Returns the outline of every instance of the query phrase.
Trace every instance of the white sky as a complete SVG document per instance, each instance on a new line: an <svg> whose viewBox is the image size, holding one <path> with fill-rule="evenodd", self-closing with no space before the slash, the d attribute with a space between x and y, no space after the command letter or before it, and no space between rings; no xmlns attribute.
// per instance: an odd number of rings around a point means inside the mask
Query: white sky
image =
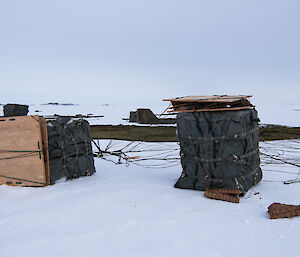
<svg viewBox="0 0 300 257"><path fill-rule="evenodd" d="M0 0L0 103L14 102L23 103L42 103L51 101L80 103L91 102L159 102L164 98L188 95L217 94L253 94L255 102L290 101L300 104L300 0L179 0L122 0Z"/></svg>

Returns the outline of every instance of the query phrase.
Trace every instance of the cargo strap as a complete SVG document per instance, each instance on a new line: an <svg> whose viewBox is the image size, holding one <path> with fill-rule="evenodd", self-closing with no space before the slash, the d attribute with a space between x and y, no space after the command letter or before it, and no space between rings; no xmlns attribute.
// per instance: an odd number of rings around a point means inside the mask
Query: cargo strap
<svg viewBox="0 0 300 257"><path fill-rule="evenodd" d="M250 119L256 123L251 123L251 129L248 131L246 120L242 119L240 121L243 131L230 136L227 135L232 120L230 116L226 114L226 119L222 122L221 135L216 137L214 133L218 124L212 120L210 116L205 113L201 115L203 120L208 126L208 131L203 128L198 120L198 114L194 113L190 114L194 116L195 123L193 125L200 135L198 136L192 136L191 118L183 119L187 132L183 137L178 130L178 135L181 147L181 160L182 164L190 162L194 163L200 166L203 173L200 175L197 167L194 174L188 176L193 178L193 188L195 188L201 176L206 188L211 186L215 183L227 181L235 181L236 187L245 193L242 181L251 177L255 185L257 182L257 176L259 173L260 167L252 167L253 171L245 175L229 178L223 175L223 163L233 163L237 165L244 165L249 166L249 162L243 159L254 156L259 153L258 145L254 145L252 146L247 144L241 155L232 153L229 157L218 158L223 156L224 147L226 141L238 141L250 138L256 136L258 133L259 128L256 124L257 121ZM185 145L188 145L189 153L186 155ZM200 145L205 145L205 151L203 151ZM183 167L183 174L185 173L184 166Z"/></svg>
<svg viewBox="0 0 300 257"><path fill-rule="evenodd" d="M259 166L251 172L246 175L242 175L237 177L233 177L221 178L205 178L203 179L208 180L212 182L220 182L228 180L237 179L245 179L256 174L259 170L260 168Z"/></svg>
<svg viewBox="0 0 300 257"><path fill-rule="evenodd" d="M182 141L186 141L190 142L191 141L195 142L199 141L204 144L207 140L209 142L213 141L218 142L218 141L231 140L237 140L242 139L246 137L259 131L259 127L256 128L252 129L247 132L245 132L237 134L233 137L228 137L224 136L218 137L211 137L193 136L181 137L178 135L179 140ZM204 141L204 142L202 142L200 141Z"/></svg>
<svg viewBox="0 0 300 257"><path fill-rule="evenodd" d="M15 180L20 180L21 181L34 183L38 184L45 185L45 183L34 181L24 179L20 178L13 177L2 175L0 173L0 177L2 177Z"/></svg>
<svg viewBox="0 0 300 257"><path fill-rule="evenodd" d="M0 158L0 160L6 160L10 159L21 158L30 157L36 155L37 153L40 157L41 158L42 151L41 150L25 151L18 151L4 150L0 150L0 154L3 153L21 153L18 155L12 156L10 157Z"/></svg>
<svg viewBox="0 0 300 257"><path fill-rule="evenodd" d="M230 157L232 158L223 158L207 159L195 156L187 156L183 154L182 155L183 158L189 161L196 162L196 163L201 162L207 163L220 162L225 162L232 161L236 162L243 159L255 154L260 150L256 149L252 151L242 155L236 155L234 154Z"/></svg>
<svg viewBox="0 0 300 257"><path fill-rule="evenodd" d="M21 151L13 150L0 150L0 154L3 153L21 153L19 154L14 156L2 158L0 158L0 160L6 160L10 159L23 158L30 157L36 155L36 154L40 156L41 159L42 151L40 150L32 150L34 151L26 150ZM17 180L21 181L34 183L37 184L44 185L45 183L34 181L29 180L15 177L8 176L2 175L0 173L0 177L2 177L10 179Z"/></svg>

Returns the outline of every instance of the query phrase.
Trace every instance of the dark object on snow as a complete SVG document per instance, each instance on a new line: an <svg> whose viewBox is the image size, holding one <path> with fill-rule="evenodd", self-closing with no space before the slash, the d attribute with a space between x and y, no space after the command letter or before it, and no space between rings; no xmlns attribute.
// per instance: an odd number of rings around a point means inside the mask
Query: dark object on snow
<svg viewBox="0 0 300 257"><path fill-rule="evenodd" d="M176 123L176 119L172 118L160 118L161 115L174 115L172 114L162 114L157 117L157 115L153 113L150 109L142 108L140 108L136 110L138 111L131 111L129 117L129 119L127 118L123 118L123 120L129 120L130 123L131 122L135 122L141 124L150 124L148 125L157 124L174 124Z"/></svg>
<svg viewBox="0 0 300 257"><path fill-rule="evenodd" d="M259 130L257 112L253 109L248 110L230 111L196 112L186 112L178 113L177 118L177 128L181 151L182 174L175 185L176 188L191 189L204 191L207 188L223 188L240 189L243 195L254 185L258 183L262 178L262 172L259 166L260 163L258 145L259 140L258 135Z"/></svg>
<svg viewBox="0 0 300 257"><path fill-rule="evenodd" d="M21 116L27 116L29 110L29 106L27 105L11 104L7 104L3 106L3 109L4 117Z"/></svg>
<svg viewBox="0 0 300 257"><path fill-rule="evenodd" d="M92 175L95 171L93 155L91 143L90 130L89 123L85 120L72 120L69 118L59 118L53 121L48 121L47 125L49 150L50 170L50 183L54 184L56 180L65 177L69 179Z"/></svg>
<svg viewBox="0 0 300 257"><path fill-rule="evenodd" d="M271 219L286 218L291 217L300 216L300 205L290 205L278 203L274 203L268 207L268 212L267 212L270 216Z"/></svg>
<svg viewBox="0 0 300 257"><path fill-rule="evenodd" d="M170 118L159 118L149 109L145 109L139 108L141 109L137 109L136 114L136 122L140 124L174 124L176 123L176 119Z"/></svg>
<svg viewBox="0 0 300 257"><path fill-rule="evenodd" d="M77 105L79 104L67 103L62 103L52 102L48 102L50 103L42 104L40 105L55 105L68 106L72 106Z"/></svg>
<svg viewBox="0 0 300 257"><path fill-rule="evenodd" d="M129 120L129 122L137 122L136 115L137 112L135 111L130 111Z"/></svg>

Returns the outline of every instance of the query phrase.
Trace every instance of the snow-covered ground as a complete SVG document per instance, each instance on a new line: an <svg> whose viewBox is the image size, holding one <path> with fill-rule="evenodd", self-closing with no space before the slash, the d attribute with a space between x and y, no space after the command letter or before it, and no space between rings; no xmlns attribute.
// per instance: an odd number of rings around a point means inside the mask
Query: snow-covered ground
<svg viewBox="0 0 300 257"><path fill-rule="evenodd" d="M274 163L262 165L264 173L263 181L253 188L236 204L208 199L203 196L203 192L177 189L173 187L181 172L180 165L162 169L146 168L132 164L127 167L123 164L117 165L97 157L95 164L97 172L90 177L81 178L71 181L61 181L55 185L42 188L28 188L0 186L0 257L31 257L40 256L51 257L55 256L72 257L100 256L107 257L161 257L236 256L299 256L298 246L300 226L300 217L288 219L270 220L266 213L268 206L274 202L280 202L290 204L299 204L300 184L283 185L282 181L296 178L300 169L290 165ZM123 117L128 117L130 111L137 107L120 108L113 106L99 106L99 110L92 106L82 110L82 106L30 106L31 115L36 110L41 110L41 114L61 114L92 113L96 115L108 115L110 119L104 117L90 123L97 124L114 124ZM295 154L299 154L300 140L280 141L261 144L262 149L270 153L279 153L294 161ZM78 111L70 112L70 108L78 108ZM176 148L177 144L173 143L168 146ZM115 120L110 120L114 114Z"/></svg>

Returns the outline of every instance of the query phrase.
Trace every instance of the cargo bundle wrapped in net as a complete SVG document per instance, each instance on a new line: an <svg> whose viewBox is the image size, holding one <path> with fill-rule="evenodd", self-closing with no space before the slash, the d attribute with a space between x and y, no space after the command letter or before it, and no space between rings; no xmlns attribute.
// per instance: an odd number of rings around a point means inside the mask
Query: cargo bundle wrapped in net
<svg viewBox="0 0 300 257"><path fill-rule="evenodd" d="M246 193L251 187L259 182L262 178L262 172L260 166L259 150L258 145L259 139L258 134L259 132L257 112L248 100L249 96L191 96L171 99L165 99L172 102L171 112L177 112L177 129L180 146L180 151L182 170L182 174L175 185L176 188L200 190L203 191L209 188L218 188L235 189L240 190L242 195Z"/></svg>
<svg viewBox="0 0 300 257"><path fill-rule="evenodd" d="M46 186L50 184L54 184L58 179L63 178L70 179L92 175L95 171L91 140L89 123L85 120L81 119L74 120L68 117L54 119L47 122L45 118L34 115L32 116L26 116L28 111L28 106L16 105L5 105L4 111L5 117L0 117L0 184L4 184L16 186Z"/></svg>
<svg viewBox="0 0 300 257"><path fill-rule="evenodd" d="M73 120L70 118L59 118L55 120L48 121L47 126L49 145L50 178L50 183L53 184L59 179L64 177L68 179L77 178L83 176L89 176L96 172L95 171L91 140L89 123L85 120L81 119L77 120Z"/></svg>

